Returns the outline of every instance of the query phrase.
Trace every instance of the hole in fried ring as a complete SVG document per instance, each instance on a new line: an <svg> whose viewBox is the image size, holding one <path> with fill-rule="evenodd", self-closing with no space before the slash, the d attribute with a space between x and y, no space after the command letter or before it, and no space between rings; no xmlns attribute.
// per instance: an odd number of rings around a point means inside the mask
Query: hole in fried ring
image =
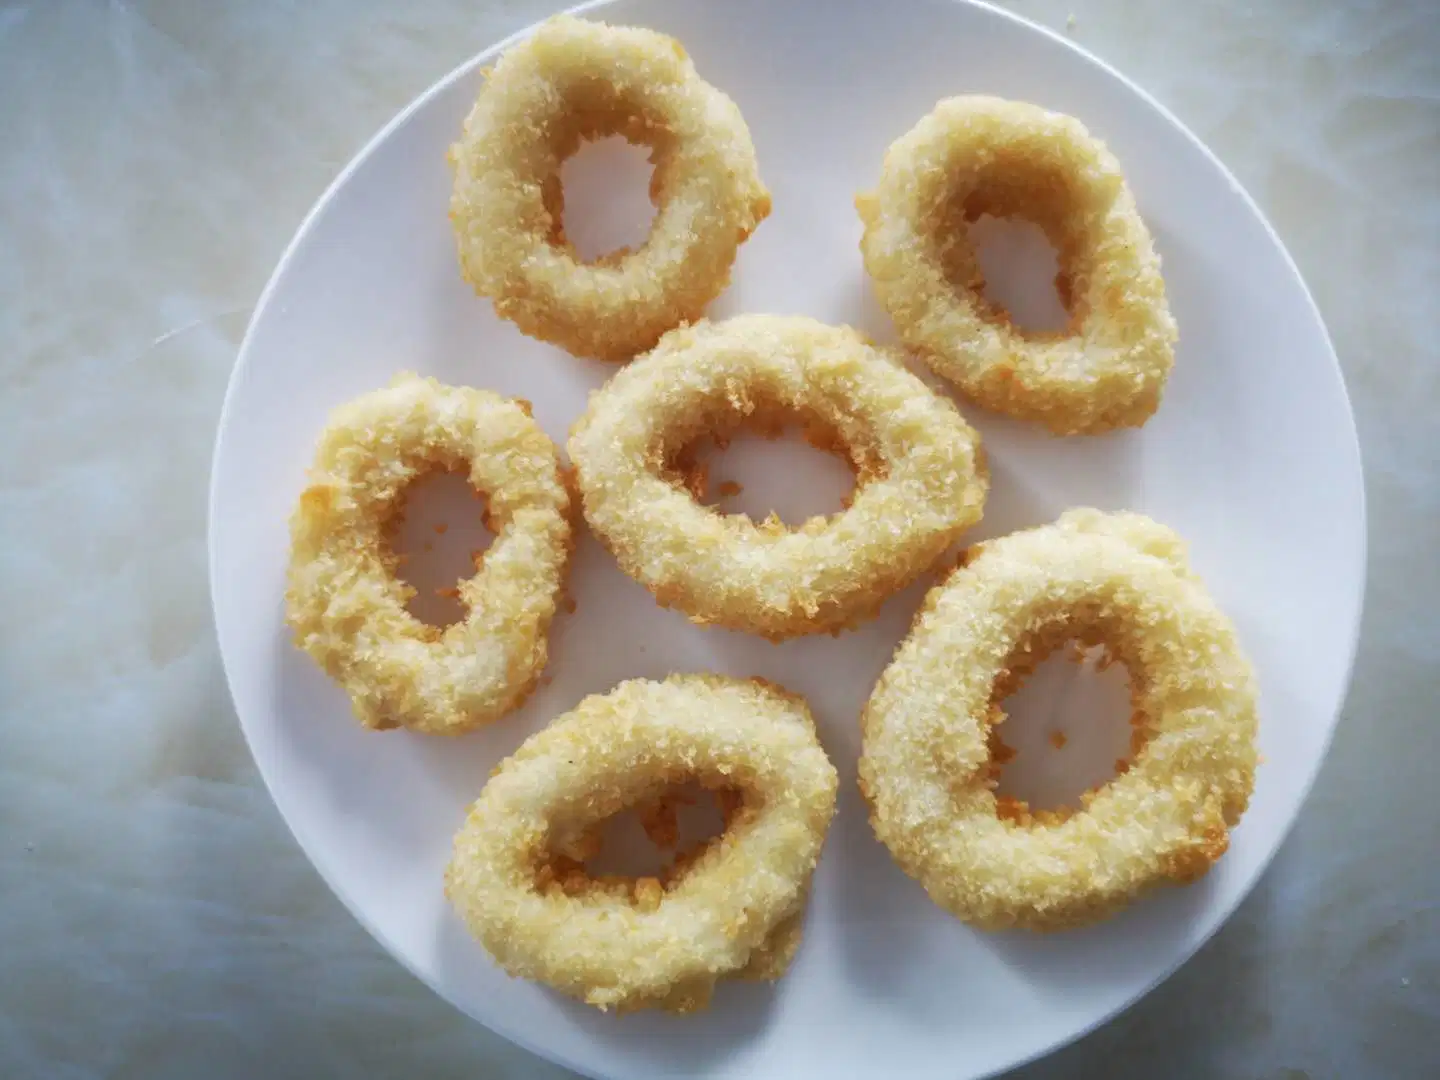
<svg viewBox="0 0 1440 1080"><path fill-rule="evenodd" d="M1007 322L1031 340L1068 332L1070 314L1056 284L1060 279L1056 251L1040 226L1018 217L1005 218L986 215L965 224L981 277L977 288L982 314L992 319Z"/></svg>
<svg viewBox="0 0 1440 1080"><path fill-rule="evenodd" d="M997 766L995 795L1021 801L1029 813L1047 812L1063 816L1082 808L1090 793L1115 777L1117 760L1135 753L1137 728L1132 691L1126 667L1101 647L1085 649L1078 640L1063 648L1048 634L1029 641L1009 669L1010 678L1000 681L992 698L991 759Z"/></svg>
<svg viewBox="0 0 1440 1080"><path fill-rule="evenodd" d="M559 229L581 263L593 266L618 252L640 247L653 228L655 208L649 197L654 170L645 147L633 145L621 136L610 136L581 144L575 153L564 160L560 168Z"/></svg>
<svg viewBox="0 0 1440 1080"><path fill-rule="evenodd" d="M457 834L446 874L446 894L475 937L511 975L539 981L599 1008L691 1010L705 1006L716 981L723 977L777 978L796 949L808 887L834 808L838 776L817 740L808 707L801 698L764 682L709 675L626 681L604 695L595 694L530 738L493 773ZM742 793L725 831L664 883L652 877L596 881L572 864L557 878L552 847L685 777Z"/></svg>
<svg viewBox="0 0 1440 1080"><path fill-rule="evenodd" d="M666 783L656 792L604 820L588 824L575 834L556 837L552 843L553 861L549 874L564 885L576 870L584 870L583 882L587 887L591 880L623 880L631 887L637 879L652 878L664 884L692 861L733 822L745 799L740 789L692 780L682 783Z"/></svg>
<svg viewBox="0 0 1440 1080"><path fill-rule="evenodd" d="M881 601L931 567L957 537L980 518L988 480L978 436L950 401L936 394L891 355L867 343L856 331L800 317L744 316L717 323L704 322L669 333L653 351L614 375L573 427L569 444L587 522L629 575L696 622L752 631L775 639L842 628L874 613ZM789 530L776 520L758 523L698 504L666 468L674 452L706 432L778 410L801 415L843 442L860 475L848 509Z"/></svg>
<svg viewBox="0 0 1440 1080"><path fill-rule="evenodd" d="M677 41L656 32L556 16L503 55L490 72L451 155L454 174L451 213L463 276L526 334L558 344L577 355L624 361L650 347L669 329L697 318L725 286L739 245L769 213L770 197L759 177L751 137L735 103L701 78ZM582 142L614 135L650 148L654 171L650 193L657 212L648 240L636 251L619 250L587 265L565 238L560 165Z"/></svg>
<svg viewBox="0 0 1440 1080"><path fill-rule="evenodd" d="M419 620L442 630L464 619L466 611L459 597L458 582L474 574L494 537L488 527L489 514L483 498L469 481L468 469L436 469L411 481L387 523L386 538L395 556L394 575L412 591L406 609Z"/></svg>
<svg viewBox="0 0 1440 1080"><path fill-rule="evenodd" d="M1075 119L1033 105L978 95L946 99L888 149L878 187L855 200L864 225L861 252L878 296L909 348L979 405L1019 419L1037 421L1056 434L1092 433L1141 425L1155 412L1172 366L1177 335L1154 246L1114 155ZM1071 317L1066 332L1025 334L1013 326L1004 310L983 297L984 280L968 226L985 216L1024 218L1041 227L1055 247L1060 268L1055 285Z"/></svg>
<svg viewBox="0 0 1440 1080"><path fill-rule="evenodd" d="M483 390L452 387L404 373L387 388L366 394L336 409L320 439L310 478L291 521L291 555L287 578L286 617L298 644L350 694L357 718L369 728L404 727L428 733L455 734L492 721L517 706L531 691L546 662L548 628L561 594L572 543L569 495L555 446L520 404ZM473 487L487 498L488 525L495 535L474 576L457 585L466 617L443 630L419 621L406 609L413 589L397 579L389 533L408 486L434 469L463 469Z"/></svg>
<svg viewBox="0 0 1440 1080"><path fill-rule="evenodd" d="M1228 832L1248 806L1256 763L1256 687L1232 626L1189 569L1182 543L1173 532L1139 515L1074 509L1051 525L985 542L969 562L931 594L865 707L859 776L874 830L902 868L923 885L936 903L966 921L987 928L1059 929L1103 919L1154 885L1199 879L1228 847ZM1066 639L1103 646L1130 671L1140 738L1127 770L1086 798L1083 811L1041 816L994 794L993 701L1014 687L1043 653Z"/></svg>
<svg viewBox="0 0 1440 1080"><path fill-rule="evenodd" d="M761 405L753 414L729 426L708 431L686 446L668 450L662 473L702 504L730 514L744 514L751 520L796 527L815 517L829 517L850 505L859 477L873 478L883 473L882 463L855 459L846 443L814 417L786 410L768 410ZM748 477L744 485L733 479L717 480L717 475L732 477L737 474ZM804 474L808 484L797 483L797 468ZM747 490L744 506L732 501ZM830 460L815 462L822 455ZM819 466L806 471L805 465Z"/></svg>

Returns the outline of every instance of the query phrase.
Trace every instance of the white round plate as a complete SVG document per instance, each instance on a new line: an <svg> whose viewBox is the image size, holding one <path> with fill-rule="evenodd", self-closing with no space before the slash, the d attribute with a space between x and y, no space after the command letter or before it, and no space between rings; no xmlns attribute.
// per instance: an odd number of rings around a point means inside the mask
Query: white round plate
<svg viewBox="0 0 1440 1080"><path fill-rule="evenodd" d="M985 437L994 477L981 537L1048 521L1070 505L1140 509L1188 538L1197 567L1237 625L1262 681L1261 767L1252 805L1224 858L1201 884L1153 894L1101 927L1058 935L977 932L938 911L873 838L855 788L859 709L917 605L924 585L909 588L859 631L774 645L744 635L696 628L654 604L589 537L581 541L572 570L577 612L556 620L549 682L520 713L460 741L365 732L351 719L346 696L292 645L281 617L290 515L329 409L406 369L531 399L537 419L558 441L611 370L521 336L460 280L448 218L446 156L493 50L451 75L402 114L345 171L304 224L261 299L229 388L215 455L210 526L212 582L220 645L237 710L261 773L296 837L338 896L386 948L438 992L480 1021L543 1056L599 1077L981 1077L1020 1063L1085 1033L1155 985L1212 934L1255 882L1293 821L1326 749L1350 670L1363 589L1363 499L1357 445L1344 386L1323 326L1293 264L1254 204L1203 146L1144 93L1067 41L993 8L953 2L622 0L589 11L609 21L649 26L678 36L704 76L736 99L750 126L775 210L741 251L732 284L711 313L796 312L894 337L862 271L853 194L875 183L885 148L944 96L975 91L1026 100L1076 115L1117 152L1157 241L1182 341L1162 409L1141 432L1059 440L963 406ZM691 1016L605 1015L503 974L465 933L440 891L452 834L495 763L547 720L623 679L693 670L766 676L808 696L841 779L841 800L815 880L804 944L789 975L776 985L723 984L710 1010ZM601 154L566 201L577 232L643 222L643 179ZM794 507L801 487L833 483L832 469L776 446L747 444L748 502ZM1077 729L1066 751L1029 750L1031 784L1076 784L1093 740ZM1066 677L1041 693L1067 724ZM1045 730L1034 693L1024 710L1036 743Z"/></svg>

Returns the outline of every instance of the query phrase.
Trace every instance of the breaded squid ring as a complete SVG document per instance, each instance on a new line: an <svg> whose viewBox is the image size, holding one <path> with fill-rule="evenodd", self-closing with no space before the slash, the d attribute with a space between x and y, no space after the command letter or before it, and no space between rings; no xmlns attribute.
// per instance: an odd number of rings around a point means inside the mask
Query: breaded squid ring
<svg viewBox="0 0 1440 1080"><path fill-rule="evenodd" d="M859 777L877 836L936 903L967 922L987 928L1061 929L1100 920L1156 884L1194 882L1228 849L1228 832L1248 805L1256 762L1256 686L1232 626L1188 567L1183 543L1174 533L1142 516L1073 509L1052 524L983 543L947 583L935 588L865 707ZM998 705L1043 658L1066 639L1103 646L1129 670L1138 751L1126 771L1084 798L1079 812L1032 816L1014 800L997 802L988 728L1003 718Z"/></svg>
<svg viewBox="0 0 1440 1080"><path fill-rule="evenodd" d="M1156 411L1173 362L1177 331L1167 303L1158 255L1114 155L1077 120L1028 104L979 95L946 99L887 150L879 186L855 200L864 225L862 253L877 294L907 345L977 404L1018 419L1037 421L1059 436L1140 426ZM1060 269L1055 285L1070 314L1069 328L1058 334L1020 332L982 293L984 280L967 226L983 215L1026 218L1041 227L1056 248Z"/></svg>
<svg viewBox="0 0 1440 1080"><path fill-rule="evenodd" d="M932 566L960 534L979 519L989 480L977 435L950 402L850 328L827 326L807 318L754 315L684 328L669 333L653 351L620 371L591 400L568 440L586 520L628 574L651 590L662 605L678 608L695 622L752 631L775 639L840 628L873 613L882 600ZM774 518L758 524L745 515L725 515L696 502L667 468L675 455L704 432L793 413L843 446L858 474L849 509L790 529Z"/></svg>
<svg viewBox="0 0 1440 1080"><path fill-rule="evenodd" d="M636 679L589 698L527 741L493 773L457 834L446 876L446 894L471 931L510 975L539 981L599 1008L691 1010L704 1007L718 978L734 976L773 979L783 973L798 944L808 887L835 805L837 775L817 740L804 699L763 682L710 675L673 675L662 682ZM557 876L554 864L555 843L651 796L658 787L686 779L741 792L725 829L670 880L594 881L575 868Z"/></svg>
<svg viewBox="0 0 1440 1080"><path fill-rule="evenodd" d="M481 295L492 297L498 315L514 322L525 334L560 345L577 355L621 362L651 347L666 330L697 318L726 285L738 247L770 212L770 196L760 179L750 134L735 103L701 78L677 41L655 32L558 16L540 25L530 38L506 51L491 71L450 157L454 173L451 213L463 275ZM650 148L654 170L650 194L657 210L650 236L638 250L619 249L592 263L583 263L563 233L560 165L585 141L615 135Z"/></svg>
<svg viewBox="0 0 1440 1080"><path fill-rule="evenodd" d="M555 446L523 406L483 390L445 386L432 379L403 374L387 388L364 395L336 409L321 437L310 477L291 522L292 541L285 614L298 645L350 694L357 719L369 729L403 727L430 734L456 734L492 721L519 705L534 686L546 662L548 628L561 593L572 545L571 501ZM458 584L458 597L468 610L464 620L442 630L418 621L405 607L414 590L394 577L398 561L387 537L409 484L435 470L460 470L488 500L487 523L496 535L473 577Z"/></svg>

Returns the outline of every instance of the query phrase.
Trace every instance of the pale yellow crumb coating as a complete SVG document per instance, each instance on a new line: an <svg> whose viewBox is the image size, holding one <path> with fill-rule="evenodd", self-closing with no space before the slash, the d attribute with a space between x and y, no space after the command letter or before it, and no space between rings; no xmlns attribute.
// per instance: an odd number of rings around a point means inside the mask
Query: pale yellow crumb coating
<svg viewBox="0 0 1440 1080"><path fill-rule="evenodd" d="M1029 104L981 96L947 98L887 150L878 186L855 201L864 223L862 253L877 294L907 345L976 403L1014 418L1039 422L1056 434L1081 434L1142 425L1156 410L1173 364L1178 331L1170 311L1153 242L1115 156L1076 119ZM984 214L1028 219L1041 227L1056 248L1060 270L1057 286L1071 316L1069 328L1056 334L1024 333L982 296L983 278L967 225Z"/></svg>
<svg viewBox="0 0 1440 1080"><path fill-rule="evenodd" d="M350 694L356 717L369 728L404 727L431 734L456 734L494 720L517 706L532 689L546 662L548 628L561 593L573 543L570 498L556 447L520 404L483 390L453 387L406 373L384 389L366 394L334 410L319 443L309 480L291 520L292 543L286 594L286 618L297 643ZM395 577L398 562L387 536L407 487L424 474L439 470L460 470L487 500L488 522L496 536L475 575L457 585L466 618L442 630L419 621L405 607L414 590Z"/></svg>
<svg viewBox="0 0 1440 1080"><path fill-rule="evenodd" d="M497 312L529 335L561 345L576 355L623 361L652 346L667 329L697 318L726 285L738 247L769 212L770 196L760 179L751 134L734 102L702 79L677 41L652 31L558 16L542 24L531 37L507 50L491 71L450 155L454 176L451 213L463 276L481 294L492 298ZM650 235L639 249L617 251L591 263L582 262L564 235L560 165L584 141L613 135L650 147L654 171L650 193L657 212Z"/></svg>
<svg viewBox="0 0 1440 1080"><path fill-rule="evenodd" d="M870 615L884 599L926 571L981 514L989 480L978 436L950 401L932 391L891 353L870 344L856 331L801 317L751 315L674 330L650 353L627 366L591 397L588 409L572 428L569 446L587 522L628 574L695 621L781 638L841 628ZM812 518L794 529L702 506L666 472L667 457L705 432L776 414L794 415L834 435L860 472L850 506L836 515Z"/></svg>
<svg viewBox="0 0 1440 1080"><path fill-rule="evenodd" d="M656 1007L686 1011L704 1006L720 977L777 979L795 952L809 883L834 809L838 777L815 736L813 721L803 699L764 682L709 675L673 675L663 681L633 680L591 697L532 737L496 769L458 831L446 877L446 894L473 934L511 975L538 981L602 1009ZM689 779L738 789L744 798L724 831L685 871L641 903L629 890L598 887L573 895L539 877L552 844L652 795L657 785Z"/></svg>
<svg viewBox="0 0 1440 1080"><path fill-rule="evenodd" d="M903 869L922 884L935 902L963 920L985 928L1059 929L1103 919L1155 884L1195 881L1228 848L1228 832L1248 805L1256 766L1257 690L1232 625L1189 568L1183 543L1172 531L1137 514L1072 510L1056 523L983 543L946 583L935 588L865 707L859 775L875 831ZM1143 742L1128 770L1085 798L1084 808L1051 825L1018 823L998 815L988 734L992 708L1044 655L1067 639L1105 646L1130 672L1133 703Z"/></svg>

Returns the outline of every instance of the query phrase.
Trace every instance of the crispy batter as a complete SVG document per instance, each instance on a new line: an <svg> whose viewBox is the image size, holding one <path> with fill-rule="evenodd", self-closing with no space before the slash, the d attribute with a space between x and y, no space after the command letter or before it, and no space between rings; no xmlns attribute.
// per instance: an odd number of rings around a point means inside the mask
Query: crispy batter
<svg viewBox="0 0 1440 1080"><path fill-rule="evenodd" d="M1141 425L1156 411L1173 362L1177 330L1166 299L1158 255L1114 155L1077 120L1028 104L979 95L946 99L888 149L877 189L857 197L856 206L865 225L861 248L877 293L907 345L979 405L1017 418L1040 422L1056 435L1083 434ZM983 215L1027 218L1042 228L1056 248L1061 269L1056 286L1072 318L1061 334L1024 333L982 295L984 280L967 227Z"/></svg>
<svg viewBox="0 0 1440 1080"><path fill-rule="evenodd" d="M652 31L556 16L505 53L490 72L450 157L454 174L451 214L463 275L481 295L492 297L497 313L530 335L562 346L577 355L622 361L653 346L665 331L698 317L726 285L738 247L769 213L771 197L759 178L751 136L735 103L701 78L677 41ZM564 235L560 165L585 141L615 135L650 148L654 171L650 195L658 210L650 236L637 251L621 250L584 264Z"/></svg>
<svg viewBox="0 0 1440 1080"><path fill-rule="evenodd" d="M834 807L837 776L816 739L812 717L802 699L754 681L705 674L623 682L607 694L591 696L524 743L487 784L458 833L446 875L446 894L476 937L510 974L536 980L602 1009L657 1007L684 1012L704 1006L719 977L776 978L783 973L797 945L808 886ZM585 835L591 826L687 775L724 789L737 786L747 793L722 834L706 844L665 880L590 879L549 850L555 837Z"/></svg>
<svg viewBox="0 0 1440 1080"><path fill-rule="evenodd" d="M495 720L522 702L546 665L548 628L562 588L572 545L570 495L561 477L557 447L519 406L487 391L452 387L405 373L385 389L366 394L336 409L321 437L309 481L291 521L292 544L286 595L286 617L298 645L350 693L356 717L368 728L404 727L431 734L455 734ZM387 539L405 491L419 476L436 469L460 469L486 498L496 537L473 577L459 584L457 597L468 610L464 620L442 630L422 623L405 609L414 589L394 577L398 561Z"/></svg>
<svg viewBox="0 0 1440 1080"><path fill-rule="evenodd" d="M628 574L696 622L747 630L775 639L842 628L870 615L886 597L929 569L959 535L979 519L989 480L977 435L950 401L931 391L892 355L868 344L854 331L803 318L756 315L703 323L671 332L654 351L615 374L572 428L568 451L576 467L585 519ZM679 451L702 435L787 412L841 440L857 472L857 488L847 510L788 529L777 517L760 523L698 504L669 468Z"/></svg>
<svg viewBox="0 0 1440 1080"><path fill-rule="evenodd" d="M1227 833L1248 806L1256 763L1256 687L1230 622L1206 594L1174 533L1142 516L1072 509L1054 524L986 542L969 565L933 591L865 708L859 777L875 831L905 871L922 883L936 903L968 922L987 928L1061 929L1103 919L1155 884L1194 881L1225 850ZM1114 780L1084 798L1084 810L1062 814L1033 814L1022 802L994 795L988 717L997 694L1004 695L1056 647L1074 639L1105 646L1130 670L1134 708L1144 716L1144 744Z"/></svg>

